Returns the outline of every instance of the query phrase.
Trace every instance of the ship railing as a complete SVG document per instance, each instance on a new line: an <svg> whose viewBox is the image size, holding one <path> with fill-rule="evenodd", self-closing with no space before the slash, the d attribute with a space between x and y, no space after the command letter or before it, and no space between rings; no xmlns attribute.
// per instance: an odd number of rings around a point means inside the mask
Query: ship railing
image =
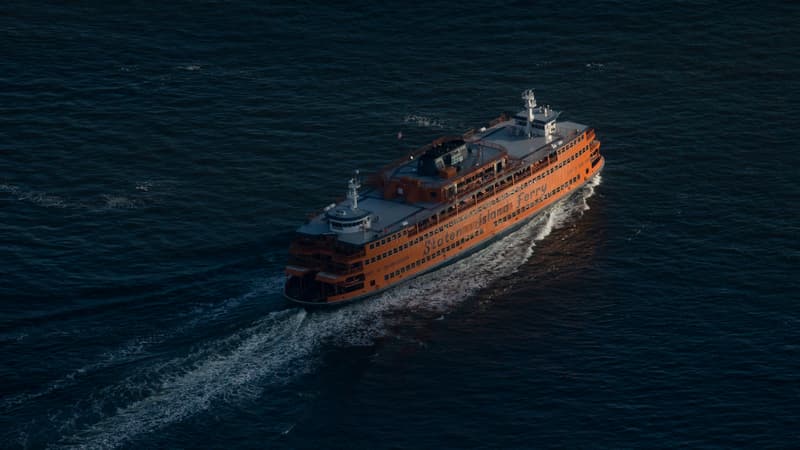
<svg viewBox="0 0 800 450"><path fill-rule="evenodd" d="M538 161L532 163L521 160L508 161L507 169L501 177L496 174L487 176L484 181L488 182L492 177L496 180L489 185L480 183L475 186L461 192L457 198L446 206L432 212L422 211L411 216L412 221L416 222L415 226L409 227L408 235L412 236L438 226L442 221L462 213L490 199L494 198L505 190L551 166L559 160L558 153L554 151ZM512 182L505 183L506 173L523 169L524 175L517 177L512 175ZM398 226L383 231L390 233L403 228L403 226ZM505 151L504 147L490 143L489 144ZM426 216L420 220L413 220L422 215Z"/></svg>
<svg viewBox="0 0 800 450"><path fill-rule="evenodd" d="M360 262L356 264L341 262L335 260L321 259L305 256L291 255L287 264L306 268L312 271L334 273L332 274L343 275L357 274L363 272L363 266Z"/></svg>
<svg viewBox="0 0 800 450"><path fill-rule="evenodd" d="M554 156L549 156L533 164L521 161L515 161L507 166L508 170L501 176L492 175L486 178L495 180L490 184L483 184L473 189L463 191L456 199L447 206L432 213L422 212L416 214L430 214L422 221L426 221L421 227L418 221L416 226L409 230L409 235L414 235L439 225L442 221L466 212L488 200L492 199L515 185L554 163L558 158ZM509 172L513 173L510 181L506 181Z"/></svg>
<svg viewBox="0 0 800 450"><path fill-rule="evenodd" d="M484 140L480 139L472 142L470 144L479 146L486 147L498 150L503 154L508 154L507 148L499 144Z"/></svg>
<svg viewBox="0 0 800 450"><path fill-rule="evenodd" d="M492 158L483 162L483 168L487 167L509 153L504 146L486 141L479 140L470 143L470 144L497 150L501 153ZM469 185L466 189L461 190L459 194L463 193L465 194L479 189L488 181L497 176L498 175L494 173L484 176L481 180L477 180ZM423 189L435 189L442 186L442 181L428 182L420 182L419 187ZM507 165L508 168L513 168L521 164L521 161L515 160L508 160ZM461 174L461 178L469 176L469 174Z"/></svg>
<svg viewBox="0 0 800 450"><path fill-rule="evenodd" d="M338 275L354 274L362 272L363 268L361 264L354 265L345 263L335 262L330 262L325 266L324 271L337 274Z"/></svg>
<svg viewBox="0 0 800 450"><path fill-rule="evenodd" d="M474 208L517 184L517 182L514 178L511 182L502 182L498 181L479 191L465 192L465 195L459 196L457 200L451 203L446 207L435 211L413 227L409 229L408 236L413 236L426 231L439 225L444 221L451 218L467 212ZM532 172L522 178L528 178Z"/></svg>
<svg viewBox="0 0 800 450"><path fill-rule="evenodd" d="M474 134L474 129L466 132L460 136L455 135L443 136L430 143L423 145L410 153L389 163L380 169L378 177L371 177L370 180L373 184L378 184L384 180L388 171L395 169L407 163L412 160L416 159L432 148L437 142L444 141L461 139L466 140ZM508 154L507 150L504 146L486 141L482 140L469 141L470 145L477 145L498 150L503 154Z"/></svg>
<svg viewBox="0 0 800 450"><path fill-rule="evenodd" d="M343 264L345 265L354 264L362 259L366 254L365 252L361 252L360 254L356 255L347 255L335 254L331 257L331 261L338 264Z"/></svg>

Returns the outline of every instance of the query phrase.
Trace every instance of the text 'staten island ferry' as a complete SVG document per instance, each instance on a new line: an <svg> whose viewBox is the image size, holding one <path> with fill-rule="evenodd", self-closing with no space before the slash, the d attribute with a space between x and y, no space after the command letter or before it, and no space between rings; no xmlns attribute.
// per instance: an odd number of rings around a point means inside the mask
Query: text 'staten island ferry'
<svg viewBox="0 0 800 450"><path fill-rule="evenodd" d="M370 180L371 190L359 194L360 183L357 175L349 181L346 201L329 206L298 229L291 246L284 294L290 300L304 304L333 304L368 296L457 259L514 230L548 206L579 188L602 169L604 162L594 130L584 125L567 121L557 122L559 112L537 105L533 92L529 90L523 93L526 109L513 117L503 114L478 132L470 131L461 136L442 137L388 166Z"/></svg>

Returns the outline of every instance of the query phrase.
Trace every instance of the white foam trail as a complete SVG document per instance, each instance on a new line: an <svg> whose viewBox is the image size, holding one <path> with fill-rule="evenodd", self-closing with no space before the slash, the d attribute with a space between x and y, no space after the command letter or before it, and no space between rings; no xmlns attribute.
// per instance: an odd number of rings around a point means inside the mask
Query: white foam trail
<svg viewBox="0 0 800 450"><path fill-rule="evenodd" d="M532 256L535 242L543 240L555 230L562 227L571 218L582 213L589 208L586 200L594 194L594 189L602 180L597 176L576 193L577 201L571 196L554 204L516 232L470 257L419 278L386 293L384 297L401 297L393 301L400 303L405 308L414 308L427 310L439 313L449 310L454 304L462 301L499 278L513 273ZM443 284L441 280L454 280Z"/></svg>
<svg viewBox="0 0 800 450"><path fill-rule="evenodd" d="M156 374L166 368L170 369L152 394L121 408L114 414L68 440L78 444L78 448L102 448L115 447L136 435L150 432L208 409L212 401L229 398L241 387L268 377L274 382L281 383L303 370L302 362L319 343L314 338L320 336L310 327L300 327L307 314L302 308L274 312L249 327L183 358L179 358L157 368ZM312 339L304 340L296 336L304 336Z"/></svg>
<svg viewBox="0 0 800 450"><path fill-rule="evenodd" d="M117 195L103 194L102 197L104 200L106 209L134 209L142 206L141 201L136 199L132 199L124 196Z"/></svg>
<svg viewBox="0 0 800 450"><path fill-rule="evenodd" d="M419 127L430 128L444 128L445 125L443 121L430 117L422 115L413 114L405 115L404 122L413 124Z"/></svg>
<svg viewBox="0 0 800 450"><path fill-rule="evenodd" d="M5 192L16 197L17 200L30 202L44 207L67 208L70 206L64 199L58 196L39 191L25 190L20 189L18 186L5 184L0 184L0 192Z"/></svg>
<svg viewBox="0 0 800 450"><path fill-rule="evenodd" d="M138 338L125 343L118 349L104 353L99 361L88 364L72 371L60 378L48 384L38 391L18 394L4 398L0 404L0 411L8 411L19 405L27 403L55 392L63 390L77 384L82 377L117 364L135 359L145 354L148 346L164 341L164 335L154 335L143 338Z"/></svg>
<svg viewBox="0 0 800 450"><path fill-rule="evenodd" d="M188 355L150 366L147 373L123 380L121 384L107 387L94 396L101 404L93 409L102 410L102 403L132 390L148 392L143 398L130 403L86 429L63 439L61 443L82 448L106 448L119 446L140 435L152 432L207 410L217 401L235 401L243 397L252 398L262 394L265 388L290 382L311 371L319 364L318 351L326 344L353 346L373 345L376 339L384 335L387 329L384 323L387 313L412 309L440 313L448 310L499 278L512 273L530 257L534 243L543 239L577 213L588 210L586 199L592 195L601 178L596 177L575 195L559 202L515 233L466 259L403 284L373 299L338 309L310 314L301 309L292 309L274 312L229 336L203 345ZM157 382L142 386L142 378ZM444 284L442 280L456 280Z"/></svg>
<svg viewBox="0 0 800 450"><path fill-rule="evenodd" d="M65 209L80 209L92 211L105 210L137 209L147 205L144 197L154 186L154 182L146 181L135 185L135 192L131 195L109 194L102 194L97 198L71 199L41 191L23 189L18 186L9 184L0 184L0 193L8 193L17 200L32 203L43 207Z"/></svg>
<svg viewBox="0 0 800 450"><path fill-rule="evenodd" d="M62 377L51 382L37 391L17 394L0 399L0 411L8 411L15 407L76 385L87 376L102 370L116 365L125 364L148 355L153 347L175 337L208 321L216 320L245 303L272 292L277 292L283 281L283 276L269 278L256 282L247 293L240 296L230 298L218 304L204 308L196 308L187 313L182 325L167 331L143 337L137 337L123 344L118 348L103 353L97 361L87 364L68 373Z"/></svg>

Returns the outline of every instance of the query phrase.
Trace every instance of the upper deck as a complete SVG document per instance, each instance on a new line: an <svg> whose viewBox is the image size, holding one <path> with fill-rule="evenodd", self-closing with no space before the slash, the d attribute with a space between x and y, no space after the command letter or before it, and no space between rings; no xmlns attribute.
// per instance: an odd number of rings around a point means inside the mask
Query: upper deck
<svg viewBox="0 0 800 450"><path fill-rule="evenodd" d="M481 139L502 147L507 150L509 157L518 160L537 161L554 149L567 143L586 130L587 126L569 121L557 123L555 133L549 136L536 136L528 137L525 133L525 127L520 125L518 121L512 120L498 125L482 134Z"/></svg>
<svg viewBox="0 0 800 450"><path fill-rule="evenodd" d="M545 159L559 148L580 136L587 126L569 121L557 122L559 113L546 107L537 107L531 91L526 91L523 99L527 100L527 109L478 132L458 137L442 138L384 169L378 176L374 188L363 193L357 191L357 180L352 179L348 200L332 205L298 229L298 233L309 235L335 235L339 242L359 246L425 220L450 207L466 193L480 188L503 172Z"/></svg>

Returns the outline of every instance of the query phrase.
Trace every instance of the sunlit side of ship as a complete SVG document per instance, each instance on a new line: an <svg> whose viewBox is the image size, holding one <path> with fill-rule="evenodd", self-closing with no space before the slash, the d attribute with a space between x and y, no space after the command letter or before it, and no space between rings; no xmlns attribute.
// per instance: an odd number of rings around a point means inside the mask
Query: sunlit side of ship
<svg viewBox="0 0 800 450"><path fill-rule="evenodd" d="M522 94L526 109L513 116L501 115L487 127L458 136L440 138L385 168L369 180L370 189L361 194L358 173L349 182L346 200L329 206L298 229L291 246L284 295L292 301L308 305L336 304L373 295L408 279L456 260L515 230L545 208L579 188L600 171L604 164L594 130L578 123L557 120L560 113L536 103L534 93L529 89Z"/></svg>

